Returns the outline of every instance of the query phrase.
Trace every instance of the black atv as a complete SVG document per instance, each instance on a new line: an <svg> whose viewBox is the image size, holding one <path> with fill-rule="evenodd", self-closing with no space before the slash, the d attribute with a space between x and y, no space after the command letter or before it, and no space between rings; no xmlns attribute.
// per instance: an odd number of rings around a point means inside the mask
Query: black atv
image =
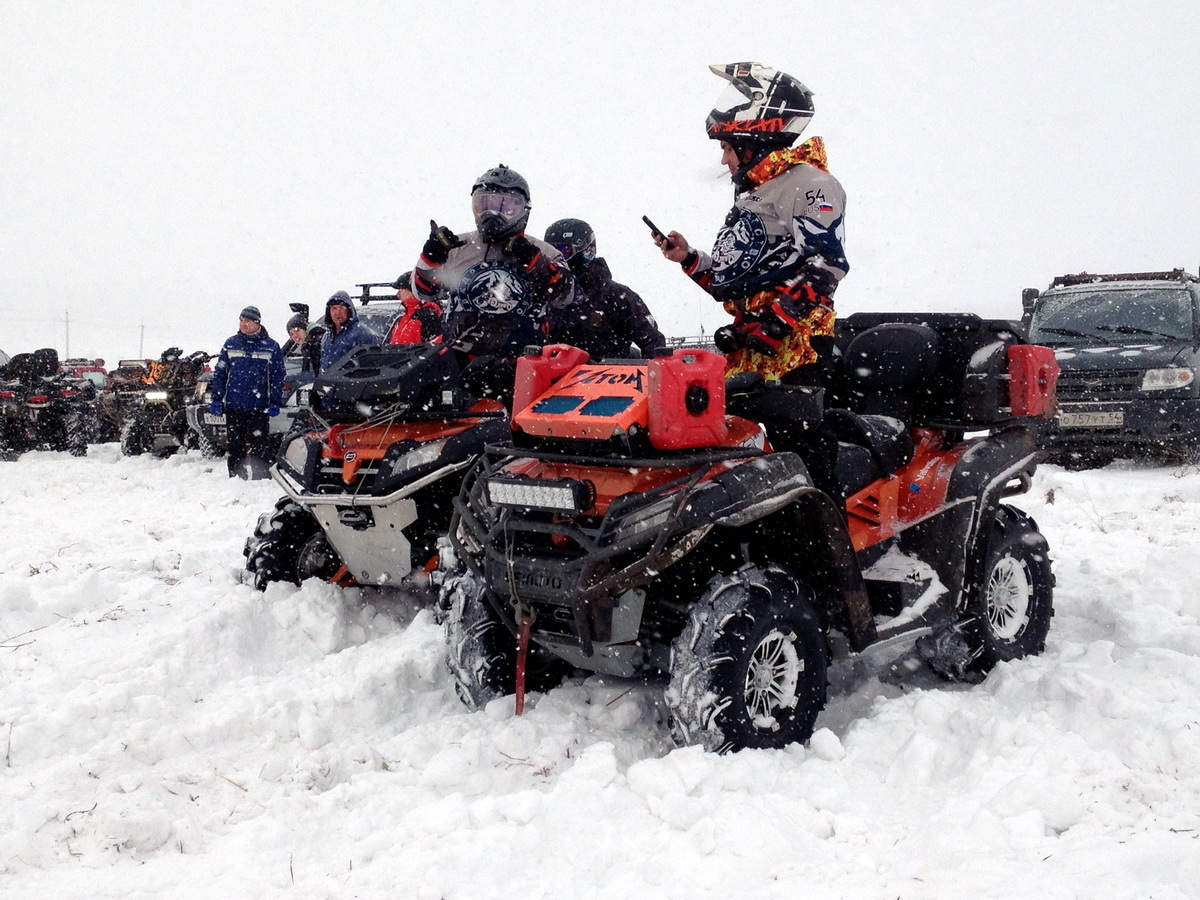
<svg viewBox="0 0 1200 900"><path fill-rule="evenodd" d="M5 367L0 386L0 459L14 460L23 452L38 449L69 452L73 456L86 456L88 443L100 431L96 410L96 387L90 380L72 377L60 371L57 351L48 348L14 356Z"/></svg>
<svg viewBox="0 0 1200 900"><path fill-rule="evenodd" d="M779 746L808 739L826 700L826 671L831 661L863 654L917 652L948 678L978 679L997 663L1042 651L1052 615L1052 578L1047 544L1031 518L1002 500L1027 489L1039 458L1029 420L1053 414L1055 363L1046 348L1023 344L1017 323L984 321L973 315L856 315L841 325L839 370L829 388L786 388L739 377L727 388L721 356L683 349L653 360L592 362L574 348L552 347L518 361L511 443L491 446L465 480L441 560L439 603L446 609L449 662L460 698L476 707L505 694L547 690L573 669L639 678L667 678L666 702L675 739L715 750ZM817 484L805 460L830 459L825 484Z"/></svg>
<svg viewBox="0 0 1200 900"><path fill-rule="evenodd" d="M298 583L313 576L343 584L397 586L414 575L423 575L435 564L437 539L446 532L463 473L489 443L508 438L507 413L503 401L489 396L490 373L503 364L480 358L462 370L457 353L443 344L361 346L316 379L313 387L315 427L286 435L271 474L285 492L272 513L262 515L244 550L246 566L259 590L274 580Z"/></svg>
<svg viewBox="0 0 1200 900"><path fill-rule="evenodd" d="M172 347L165 351L144 376L145 390L130 397L121 434L121 450L126 457L147 453L166 458L181 449L196 449L199 443L189 428L186 407L193 398L198 380L211 356L202 350L184 357L180 348Z"/></svg>

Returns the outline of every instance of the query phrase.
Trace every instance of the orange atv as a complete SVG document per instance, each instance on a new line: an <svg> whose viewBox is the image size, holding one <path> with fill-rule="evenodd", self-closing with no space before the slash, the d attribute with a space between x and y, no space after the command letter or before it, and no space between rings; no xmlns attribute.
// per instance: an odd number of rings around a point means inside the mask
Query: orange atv
<svg viewBox="0 0 1200 900"><path fill-rule="evenodd" d="M591 361L577 349L557 345L518 360L511 443L491 445L464 483L441 557L439 602L447 619L449 661L459 695L471 707L512 692L520 710L526 690L548 690L572 670L669 680L664 696L676 740L717 750L780 746L807 739L826 700L826 670L831 661L874 651L917 652L947 677L976 679L997 663L1042 651L1052 615L1052 578L1047 544L1030 517L1002 501L1027 489L1039 458L1029 420L1053 414L1056 365L1046 348L1024 344L1017 325L965 315L888 316L857 314L841 324L839 370L827 390L724 381L724 360L704 351L682 350L650 360ZM804 456L823 440L832 460L827 484L816 485Z"/></svg>

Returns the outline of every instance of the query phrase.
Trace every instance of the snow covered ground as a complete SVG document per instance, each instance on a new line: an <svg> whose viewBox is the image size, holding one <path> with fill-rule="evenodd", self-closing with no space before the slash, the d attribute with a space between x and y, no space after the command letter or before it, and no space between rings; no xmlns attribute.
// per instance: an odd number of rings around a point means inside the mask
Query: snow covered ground
<svg viewBox="0 0 1200 900"><path fill-rule="evenodd" d="M189 454L166 460L121 457L115 445L101 445L82 460L56 453L30 453L0 471L0 894L15 897L886 897L1196 897L1200 878L1200 471L1123 463L1083 474L1045 466L1020 504L1035 516L1050 541L1057 578L1056 615L1045 655L1000 667L980 686L949 685L922 671L895 684L845 670L809 746L717 756L670 745L653 688L593 677L533 697L521 719L507 699L471 714L456 700L443 662L441 634L421 600L314 583L255 591L240 582L242 541L278 495L273 483L229 481L223 465Z"/></svg>

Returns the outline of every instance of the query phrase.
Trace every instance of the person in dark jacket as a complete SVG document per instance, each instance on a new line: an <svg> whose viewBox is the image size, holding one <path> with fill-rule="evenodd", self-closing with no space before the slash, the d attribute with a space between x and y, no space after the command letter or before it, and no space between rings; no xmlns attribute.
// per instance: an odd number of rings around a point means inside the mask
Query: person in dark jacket
<svg viewBox="0 0 1200 900"><path fill-rule="evenodd" d="M635 343L645 357L666 346L666 340L642 298L630 288L613 280L607 260L596 256L595 232L587 222L568 217L552 223L546 231L545 241L562 253L575 277L575 299L568 307L551 309L549 338L552 343L565 343L586 350L593 359L631 357Z"/></svg>
<svg viewBox="0 0 1200 900"><path fill-rule="evenodd" d="M282 350L261 324L260 312L255 306L247 306L240 314L238 333L227 339L218 355L211 384L211 413L216 416L225 415L228 432L228 475L255 478L266 477L273 451L268 439L269 417L279 415L285 374ZM248 463L249 473L243 473L243 462Z"/></svg>
<svg viewBox="0 0 1200 900"><path fill-rule="evenodd" d="M355 347L380 344L383 338L373 329L360 320L349 294L341 289L328 299L324 318L325 332L321 344L320 367L322 372L327 371Z"/></svg>

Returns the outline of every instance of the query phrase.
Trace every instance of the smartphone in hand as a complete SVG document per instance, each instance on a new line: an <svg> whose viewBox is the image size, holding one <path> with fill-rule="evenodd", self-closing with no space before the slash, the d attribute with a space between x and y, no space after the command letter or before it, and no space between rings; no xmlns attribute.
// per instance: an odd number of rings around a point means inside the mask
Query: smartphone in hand
<svg viewBox="0 0 1200 900"><path fill-rule="evenodd" d="M667 235L658 228L647 216L643 215L642 218L643 222L650 228L652 234L656 239L667 240Z"/></svg>

